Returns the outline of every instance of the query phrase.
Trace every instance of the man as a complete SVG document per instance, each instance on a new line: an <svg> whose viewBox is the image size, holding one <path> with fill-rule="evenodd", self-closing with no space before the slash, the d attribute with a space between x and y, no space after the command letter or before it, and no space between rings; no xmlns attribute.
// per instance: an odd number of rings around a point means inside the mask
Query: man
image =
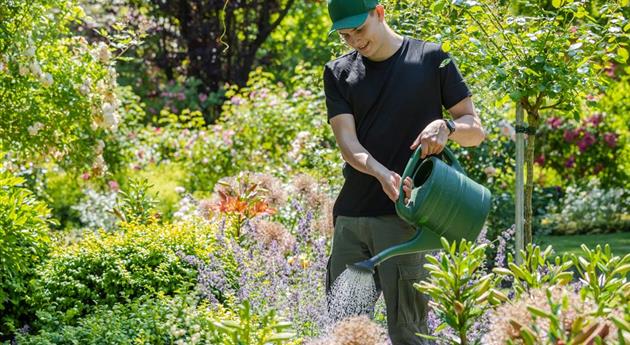
<svg viewBox="0 0 630 345"><path fill-rule="evenodd" d="M325 65L324 80L328 118L345 162L344 169L345 182L334 206L335 226L331 256L328 265L327 288L345 270L346 265L364 260L386 248L404 242L413 236L415 229L397 216L394 203L398 197L402 171L414 150L421 144L422 157L440 153L449 138L463 146L477 146L484 138L484 132L471 100L471 94L456 66L437 44L401 36L392 30L385 21L385 9L375 0L329 0L328 6L333 28L353 51ZM383 293L387 309L388 331L394 345L422 344L416 332L426 333L426 299L411 286L423 276L423 254L411 254L388 259L379 266L374 277L377 286ZM413 182L408 178L403 182L405 194L409 197ZM442 107L447 109L454 120L442 120Z"/></svg>

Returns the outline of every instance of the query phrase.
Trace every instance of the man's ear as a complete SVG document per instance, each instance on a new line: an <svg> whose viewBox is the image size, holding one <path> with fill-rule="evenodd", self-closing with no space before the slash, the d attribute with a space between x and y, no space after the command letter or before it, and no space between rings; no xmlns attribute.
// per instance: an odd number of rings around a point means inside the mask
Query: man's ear
<svg viewBox="0 0 630 345"><path fill-rule="evenodd" d="M376 14L379 21L380 22L384 20L384 8L381 4L377 4L375 8L373 13Z"/></svg>

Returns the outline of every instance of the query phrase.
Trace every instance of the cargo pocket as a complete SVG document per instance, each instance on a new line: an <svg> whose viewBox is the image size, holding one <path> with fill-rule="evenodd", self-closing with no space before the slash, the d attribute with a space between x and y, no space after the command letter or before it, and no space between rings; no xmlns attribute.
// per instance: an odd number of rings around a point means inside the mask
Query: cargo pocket
<svg viewBox="0 0 630 345"><path fill-rule="evenodd" d="M413 283L419 283L425 275L425 271L419 263L417 264L398 264L399 275L400 277L398 284L398 324L417 324L423 321L425 317L427 300L426 297L413 287Z"/></svg>

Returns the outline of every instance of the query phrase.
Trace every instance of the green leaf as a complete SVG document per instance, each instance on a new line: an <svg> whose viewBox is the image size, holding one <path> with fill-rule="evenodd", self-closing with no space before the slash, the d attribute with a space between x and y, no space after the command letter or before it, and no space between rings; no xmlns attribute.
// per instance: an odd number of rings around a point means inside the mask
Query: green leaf
<svg viewBox="0 0 630 345"><path fill-rule="evenodd" d="M550 313L543 310L534 306L528 305L527 308L530 313L536 316L546 318L550 320L554 319L554 315L550 314Z"/></svg>
<svg viewBox="0 0 630 345"><path fill-rule="evenodd" d="M452 59L451 58L447 58L443 60L440 64L439 68L443 68L444 67L450 63Z"/></svg>
<svg viewBox="0 0 630 345"><path fill-rule="evenodd" d="M451 49L451 45L449 41L446 41L442 43L441 47L444 52L448 53ZM443 67L442 65L439 67ZM443 61L442 63L444 63Z"/></svg>
<svg viewBox="0 0 630 345"><path fill-rule="evenodd" d="M617 51L617 53L621 59L620 60L624 63L628 60L629 54L628 50L622 47L619 47Z"/></svg>
<svg viewBox="0 0 630 345"><path fill-rule="evenodd" d="M552 6L555 8L560 8L562 5L562 0L552 0Z"/></svg>

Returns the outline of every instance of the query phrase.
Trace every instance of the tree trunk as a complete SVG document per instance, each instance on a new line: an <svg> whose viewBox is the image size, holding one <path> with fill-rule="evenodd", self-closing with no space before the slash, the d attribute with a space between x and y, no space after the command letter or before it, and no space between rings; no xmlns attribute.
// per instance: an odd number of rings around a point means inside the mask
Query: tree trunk
<svg viewBox="0 0 630 345"><path fill-rule="evenodd" d="M532 233L533 213L532 200L534 183L533 174L533 167L536 138L536 132L540 123L539 112L537 108L529 108L527 111L527 120L529 131L526 143L526 177L527 175L525 193L525 218L524 227L525 236L524 240L525 244L532 243L533 237Z"/></svg>

